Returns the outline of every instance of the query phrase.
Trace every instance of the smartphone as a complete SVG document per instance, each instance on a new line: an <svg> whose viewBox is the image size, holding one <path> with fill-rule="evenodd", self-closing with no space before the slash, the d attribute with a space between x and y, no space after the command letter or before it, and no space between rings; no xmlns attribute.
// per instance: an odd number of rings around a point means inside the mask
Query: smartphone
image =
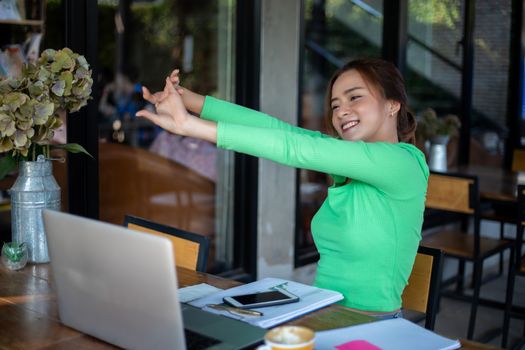
<svg viewBox="0 0 525 350"><path fill-rule="evenodd" d="M238 308L256 308L291 303L299 301L299 297L285 290L271 290L273 291L262 292L256 293L226 297L222 298L225 303Z"/></svg>

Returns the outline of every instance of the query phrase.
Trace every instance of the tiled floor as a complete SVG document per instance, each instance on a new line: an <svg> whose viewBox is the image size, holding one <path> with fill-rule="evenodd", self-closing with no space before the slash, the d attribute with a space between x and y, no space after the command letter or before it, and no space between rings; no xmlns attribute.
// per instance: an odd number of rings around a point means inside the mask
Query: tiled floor
<svg viewBox="0 0 525 350"><path fill-rule="evenodd" d="M436 319L435 331L451 338L466 338L467 333L468 321L470 314L470 305L469 303L442 297L441 308ZM498 333L501 329L503 324L503 311L481 306L478 310L477 320L474 339L479 341L494 345L500 346L502 336L498 335L487 342L486 338ZM506 276L502 276L484 284L481 288L481 297L504 301L505 296ZM512 346L524 334L525 320L511 319L509 334L508 348L512 348ZM525 307L525 277L516 277L516 283L513 304ZM519 348L525 350L525 346Z"/></svg>

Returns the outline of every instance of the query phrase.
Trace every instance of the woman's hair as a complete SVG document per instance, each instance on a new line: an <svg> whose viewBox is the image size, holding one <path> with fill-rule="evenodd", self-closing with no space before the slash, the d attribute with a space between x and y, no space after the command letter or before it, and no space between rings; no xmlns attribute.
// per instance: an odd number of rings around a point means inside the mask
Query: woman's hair
<svg viewBox="0 0 525 350"><path fill-rule="evenodd" d="M390 62L379 59L357 59L349 62L335 72L330 81L328 86L325 100L326 126L330 133L337 134L332 123L331 95L333 86L338 77L344 73L351 70L357 70L366 83L376 88L386 100L392 100L400 103L400 108L397 117L397 133L400 142L415 144L415 139L416 121L413 115L409 112L407 104L407 95L405 89L403 77L395 65Z"/></svg>

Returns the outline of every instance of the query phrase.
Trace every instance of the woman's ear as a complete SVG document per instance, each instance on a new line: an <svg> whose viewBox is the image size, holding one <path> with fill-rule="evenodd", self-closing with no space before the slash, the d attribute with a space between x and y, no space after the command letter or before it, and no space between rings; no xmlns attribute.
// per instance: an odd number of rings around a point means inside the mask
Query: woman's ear
<svg viewBox="0 0 525 350"><path fill-rule="evenodd" d="M400 104L399 102L394 100L390 100L389 103L389 115L392 116L396 115L399 112L400 108Z"/></svg>

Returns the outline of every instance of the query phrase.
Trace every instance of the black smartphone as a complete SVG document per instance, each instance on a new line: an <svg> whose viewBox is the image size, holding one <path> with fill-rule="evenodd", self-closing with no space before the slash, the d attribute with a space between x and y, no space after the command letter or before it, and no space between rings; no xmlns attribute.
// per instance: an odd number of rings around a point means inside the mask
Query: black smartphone
<svg viewBox="0 0 525 350"><path fill-rule="evenodd" d="M299 297L285 290L273 290L271 291L263 292L233 296L228 297L224 297L223 300L225 303L238 308L256 308L291 303L299 301Z"/></svg>

